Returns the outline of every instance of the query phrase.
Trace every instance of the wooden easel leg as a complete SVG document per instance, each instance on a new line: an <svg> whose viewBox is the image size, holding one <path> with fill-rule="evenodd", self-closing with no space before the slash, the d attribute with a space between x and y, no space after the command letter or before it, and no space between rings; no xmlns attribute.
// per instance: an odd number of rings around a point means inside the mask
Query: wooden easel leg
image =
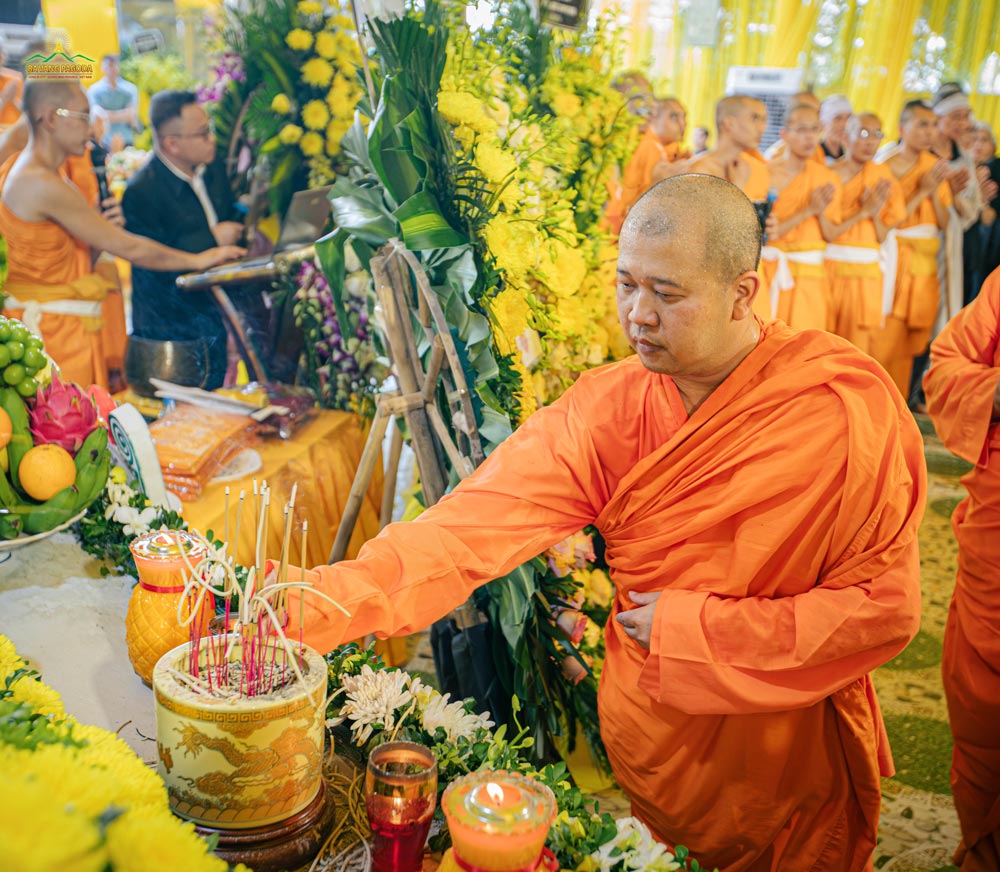
<svg viewBox="0 0 1000 872"><path fill-rule="evenodd" d="M383 485L383 495L380 513L380 530L392 521L392 513L397 487L397 479L403 444L403 437L401 428L397 424L392 430L389 458Z"/></svg>
<svg viewBox="0 0 1000 872"><path fill-rule="evenodd" d="M360 513L362 504L380 458L381 447L391 415L384 411L380 398L361 458L337 532L330 554L328 562L333 564L345 559L348 546Z"/></svg>

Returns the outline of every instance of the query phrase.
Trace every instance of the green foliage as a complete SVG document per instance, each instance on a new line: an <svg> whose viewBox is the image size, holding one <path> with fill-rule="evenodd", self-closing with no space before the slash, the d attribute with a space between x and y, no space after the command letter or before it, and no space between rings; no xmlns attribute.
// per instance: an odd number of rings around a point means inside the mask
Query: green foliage
<svg viewBox="0 0 1000 872"><path fill-rule="evenodd" d="M194 87L194 82L185 67L182 57L175 53L148 53L132 55L121 62L121 77L134 84L142 94L151 96L163 90L174 89L186 90Z"/></svg>

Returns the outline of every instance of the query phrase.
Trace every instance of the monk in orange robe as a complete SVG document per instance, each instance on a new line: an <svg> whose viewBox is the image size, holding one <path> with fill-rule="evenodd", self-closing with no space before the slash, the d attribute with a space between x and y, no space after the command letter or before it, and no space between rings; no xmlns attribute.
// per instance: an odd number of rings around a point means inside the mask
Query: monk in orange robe
<svg viewBox="0 0 1000 872"><path fill-rule="evenodd" d="M828 245L826 251L826 265L830 276L831 296L830 329L869 354L873 353L874 343L893 298L885 293L883 270L880 263L880 247L890 230L905 217L906 207L902 189L886 165L872 163L883 136L881 121L875 114L865 113L853 117L848 123L844 157L831 167L842 183L841 196L842 221L836 242Z"/></svg>
<svg viewBox="0 0 1000 872"><path fill-rule="evenodd" d="M665 166L690 157L690 153L683 150L682 142L686 127L686 113L680 102L674 98L667 98L656 102L649 123L625 170L621 185L607 205L606 218L609 227L616 236L620 232L625 216L637 199L656 182L669 174Z"/></svg>
<svg viewBox="0 0 1000 872"><path fill-rule="evenodd" d="M4 314L22 318L28 326L41 334L49 354L69 381L108 386L101 330L102 305L109 287L108 280L93 271L94 252L106 251L152 269L197 271L241 255L244 250L229 246L194 254L174 250L122 230L122 214L117 206L98 216L82 192L59 173L70 155L84 156L89 135L89 102L79 83L59 80L34 80L25 84L24 105L31 127L28 147L0 167L0 233L8 242L8 276Z"/></svg>
<svg viewBox="0 0 1000 872"><path fill-rule="evenodd" d="M633 206L620 237L618 304L622 325L638 355L584 374L557 402L533 415L470 477L414 522L389 525L355 560L313 570L310 580L350 611L349 619L322 598L305 595L306 640L322 651L370 632L391 636L425 627L482 586L591 522L603 533L617 594L606 632L607 658L600 685L601 730L618 782L632 799L634 811L663 842L686 844L705 867L737 872L858 872L870 868L880 801L879 775L891 773L891 760L869 672L902 650L917 631L919 616L917 530L927 490L921 436L883 370L848 343L829 334L761 323L752 313L761 235L755 210L735 186L707 176L683 175L657 185Z"/></svg>
<svg viewBox="0 0 1000 872"><path fill-rule="evenodd" d="M13 125L21 115L21 101L24 83L23 76L17 71L4 66L4 49L0 43L0 131Z"/></svg>
<svg viewBox="0 0 1000 872"><path fill-rule="evenodd" d="M689 162L685 168L686 172L711 175L730 181L738 187L753 201L762 201L766 199L770 185L770 179L766 161L758 149L767 124L767 111L764 102L750 97L734 96L721 99L716 106L717 146Z"/></svg>
<svg viewBox="0 0 1000 872"><path fill-rule="evenodd" d="M825 166L812 159L819 142L821 130L817 108L802 104L787 113L782 137L787 146L785 154L769 163L771 190L777 194L772 210L776 225L762 252L761 274L764 283L762 292L755 298L755 311L766 320L779 318L795 329L827 329L829 317L830 289L824 262L826 243L840 233L840 178Z"/></svg>
<svg viewBox="0 0 1000 872"><path fill-rule="evenodd" d="M914 357L926 349L938 312L940 297L937 260L942 232L948 225L952 193L947 183L948 165L929 151L936 118L932 110L920 101L910 101L904 108L900 121L901 143L881 158L901 186L906 204L906 216L889 235L883 249L889 253L889 281L894 276L894 296L891 311L873 345L872 353L887 370L904 396L909 396Z"/></svg>
<svg viewBox="0 0 1000 872"><path fill-rule="evenodd" d="M997 872L1000 868L1000 636L997 623L1000 610L1000 416L1000 269L987 278L977 298L954 318L931 345L931 366L923 384L934 426L947 448L975 466L962 480L970 495L956 509L951 520L959 544L958 573L945 631L942 670L954 745L951 778L952 793L961 826L962 842L954 858L962 872Z"/></svg>

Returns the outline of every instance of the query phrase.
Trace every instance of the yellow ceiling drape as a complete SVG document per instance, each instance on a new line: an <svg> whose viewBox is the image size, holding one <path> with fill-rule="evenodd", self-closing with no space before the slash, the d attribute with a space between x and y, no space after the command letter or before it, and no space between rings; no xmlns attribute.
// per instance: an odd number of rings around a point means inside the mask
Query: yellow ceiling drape
<svg viewBox="0 0 1000 872"><path fill-rule="evenodd" d="M939 71L943 80L958 80L971 85L971 100L978 118L988 121L1000 133L1000 95L978 92L981 69L991 53L1000 51L1000 0L848 0L838 22L834 48L843 61L840 77L817 89L820 96L844 92L857 110L875 111L883 120L887 133L895 133L900 111L905 100L928 96L927 92L908 93L903 77L911 58L923 60L923 36L914 33L917 22L923 18L930 32L946 40L940 55ZM688 109L689 126L705 125L714 130L714 104L724 94L727 72L731 66L760 65L808 69L811 54L818 50L815 41L823 0L723 0L719 41L714 48L684 45L684 17L693 4L679 0L618 0L616 6L631 15L624 55L628 66L652 70L660 92L676 94ZM651 7L673 21L666 44L658 45L648 24Z"/></svg>

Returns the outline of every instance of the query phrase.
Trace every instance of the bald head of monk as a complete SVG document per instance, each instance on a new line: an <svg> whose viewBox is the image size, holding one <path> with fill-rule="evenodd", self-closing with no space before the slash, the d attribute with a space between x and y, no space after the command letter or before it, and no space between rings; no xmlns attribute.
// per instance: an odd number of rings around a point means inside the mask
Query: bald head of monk
<svg viewBox="0 0 1000 872"><path fill-rule="evenodd" d="M672 376L683 392L682 382L718 385L755 346L757 330L751 307L760 282L756 269L761 250L761 228L753 205L737 186L711 175L687 174L660 181L638 200L626 218L620 235L617 271L617 303L621 327L647 369Z"/></svg>
<svg viewBox="0 0 1000 872"><path fill-rule="evenodd" d="M25 85L23 95L23 111L30 125L32 137L37 141L51 142L67 154L84 155L90 134L90 109L88 97L77 80L55 80L31 79Z"/></svg>
<svg viewBox="0 0 1000 872"><path fill-rule="evenodd" d="M800 104L795 106L786 114L784 126L781 135L790 153L796 157L803 160L808 159L814 155L819 144L822 131L819 119L819 112L817 108L806 104Z"/></svg>
<svg viewBox="0 0 1000 872"><path fill-rule="evenodd" d="M728 141L745 150L757 149L766 129L767 121L767 112L765 104L756 98L744 96L732 96L721 99L716 106L716 120L719 142Z"/></svg>
<svg viewBox="0 0 1000 872"><path fill-rule="evenodd" d="M860 163L864 163L872 160L881 145L883 138L882 122L878 116L873 113L865 112L852 116L847 123L846 134L845 154L848 159Z"/></svg>

